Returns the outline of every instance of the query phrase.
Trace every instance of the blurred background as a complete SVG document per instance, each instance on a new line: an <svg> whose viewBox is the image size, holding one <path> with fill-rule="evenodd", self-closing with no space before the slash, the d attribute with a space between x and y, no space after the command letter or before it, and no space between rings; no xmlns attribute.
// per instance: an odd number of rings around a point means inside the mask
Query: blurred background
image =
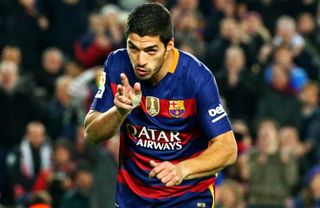
<svg viewBox="0 0 320 208"><path fill-rule="evenodd" d="M320 207L320 118L319 97L320 61L320 3L316 0L158 0L171 11L175 27L175 43L177 47L194 55L204 62L215 75L225 107L232 121L239 151L238 162L219 174L216 189L216 207L227 208L260 207ZM42 203L42 207L83 208L114 207L114 193L116 180L118 137L97 146L86 145L83 136L83 120L97 90L97 79L106 58L111 51L125 46L124 28L128 14L134 7L146 1L142 0L0 0L0 193L0 207L34 207Z"/></svg>

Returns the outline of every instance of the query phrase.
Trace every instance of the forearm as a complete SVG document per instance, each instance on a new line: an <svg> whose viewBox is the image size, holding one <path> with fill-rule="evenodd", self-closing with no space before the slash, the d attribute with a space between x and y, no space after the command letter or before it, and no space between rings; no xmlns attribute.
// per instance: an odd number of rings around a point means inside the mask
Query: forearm
<svg viewBox="0 0 320 208"><path fill-rule="evenodd" d="M194 158L185 160L179 163L178 165L186 177L183 179L191 179L196 178L203 177L214 174L221 170L227 166L232 164L236 161L237 153L237 148L233 133L230 131L218 137L213 139L208 148L203 153L198 156Z"/></svg>
<svg viewBox="0 0 320 208"><path fill-rule="evenodd" d="M201 173L197 173L193 174L187 176L184 180L190 180L192 179L205 177L214 175L215 174L219 171L217 170L214 170L205 172Z"/></svg>
<svg viewBox="0 0 320 208"><path fill-rule="evenodd" d="M85 137L87 142L96 144L104 140L106 140L112 138L115 134L124 120L126 116L121 115L118 111L116 107L115 106L111 108L107 111L108 112L102 113L94 111L90 111L87 115L85 119Z"/></svg>

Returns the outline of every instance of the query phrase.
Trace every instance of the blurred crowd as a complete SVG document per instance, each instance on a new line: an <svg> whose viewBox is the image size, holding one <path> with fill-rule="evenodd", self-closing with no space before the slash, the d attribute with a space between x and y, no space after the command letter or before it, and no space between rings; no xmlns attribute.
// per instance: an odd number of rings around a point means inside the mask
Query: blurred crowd
<svg viewBox="0 0 320 208"><path fill-rule="evenodd" d="M175 27L175 41L176 47L193 54L206 64L215 76L226 109L232 121L238 147L238 162L219 173L216 189L216 208L269 207L320 207L320 87L320 2L316 0L153 0L164 4L171 11ZM118 137L97 146L90 146L84 142L83 129L84 117L97 90L97 81L105 59L111 51L125 46L124 30L127 16L132 9L147 0L0 0L0 207L55 207L82 208L114 207L113 202L117 168Z"/></svg>

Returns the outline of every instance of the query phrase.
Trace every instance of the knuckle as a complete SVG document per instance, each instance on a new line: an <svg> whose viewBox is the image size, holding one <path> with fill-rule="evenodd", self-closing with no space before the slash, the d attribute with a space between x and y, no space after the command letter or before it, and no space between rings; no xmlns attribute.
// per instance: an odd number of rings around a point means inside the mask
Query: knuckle
<svg viewBox="0 0 320 208"><path fill-rule="evenodd" d="M160 171L159 166L155 168L154 167L154 171L157 175Z"/></svg>
<svg viewBox="0 0 320 208"><path fill-rule="evenodd" d="M177 175L176 171L172 171L172 175L175 177L177 177Z"/></svg>

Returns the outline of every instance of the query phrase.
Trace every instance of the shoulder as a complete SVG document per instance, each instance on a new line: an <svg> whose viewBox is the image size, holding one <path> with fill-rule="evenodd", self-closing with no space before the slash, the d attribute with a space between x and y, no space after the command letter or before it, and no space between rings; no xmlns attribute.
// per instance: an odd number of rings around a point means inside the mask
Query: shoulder
<svg viewBox="0 0 320 208"><path fill-rule="evenodd" d="M107 59L104 64L104 71L108 73L106 74L114 74L112 73L120 74L121 72L126 73L131 66L129 57L126 49L122 48L124 49L119 49L114 51L110 53Z"/></svg>
<svg viewBox="0 0 320 208"><path fill-rule="evenodd" d="M126 49L125 48L121 48L111 52L108 57L105 63L105 65L108 64L114 64L119 62L119 61L123 62L121 61L129 61L129 57Z"/></svg>

